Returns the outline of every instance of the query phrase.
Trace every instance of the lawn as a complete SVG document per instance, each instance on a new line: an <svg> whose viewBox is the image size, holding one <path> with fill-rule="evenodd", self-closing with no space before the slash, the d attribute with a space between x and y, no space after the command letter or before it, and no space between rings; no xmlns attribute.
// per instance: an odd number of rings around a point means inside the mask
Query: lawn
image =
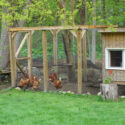
<svg viewBox="0 0 125 125"><path fill-rule="evenodd" d="M0 92L0 125L125 125L125 99L121 99L119 102L115 101L102 101L101 97L99 96L93 96L88 95L86 96L80 95L62 94L58 93L30 92L29 91L25 92L16 90L11 90L4 92Z"/></svg>

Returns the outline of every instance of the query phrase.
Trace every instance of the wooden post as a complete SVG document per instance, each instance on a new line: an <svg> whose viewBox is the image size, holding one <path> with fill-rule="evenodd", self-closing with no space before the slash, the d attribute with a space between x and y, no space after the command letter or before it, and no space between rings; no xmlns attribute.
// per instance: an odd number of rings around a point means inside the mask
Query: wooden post
<svg viewBox="0 0 125 125"><path fill-rule="evenodd" d="M77 73L78 71L77 75L78 73L77 79L78 79L77 83L78 81L78 92L79 94L82 93L82 49L81 38L81 34L82 30L80 29L78 29L77 34L77 47L78 61L78 68Z"/></svg>
<svg viewBox="0 0 125 125"><path fill-rule="evenodd" d="M28 48L28 58L29 56L28 63L28 73L29 77L31 77L32 71L32 32L31 30L28 34L27 46Z"/></svg>
<svg viewBox="0 0 125 125"><path fill-rule="evenodd" d="M16 78L17 80L16 75L16 64L15 51L15 35L13 35L13 32L9 32L9 37L10 51L10 60L11 74L11 86L14 87L16 86Z"/></svg>
<svg viewBox="0 0 125 125"><path fill-rule="evenodd" d="M44 31L46 30L42 31L42 40L43 54L43 68L44 82L44 90L46 93L48 86L48 66L47 53L47 40L46 31Z"/></svg>
<svg viewBox="0 0 125 125"><path fill-rule="evenodd" d="M84 77L84 81L87 81L87 64L86 51L87 51L86 44L86 30L85 33L83 37L83 65L84 75L83 73Z"/></svg>

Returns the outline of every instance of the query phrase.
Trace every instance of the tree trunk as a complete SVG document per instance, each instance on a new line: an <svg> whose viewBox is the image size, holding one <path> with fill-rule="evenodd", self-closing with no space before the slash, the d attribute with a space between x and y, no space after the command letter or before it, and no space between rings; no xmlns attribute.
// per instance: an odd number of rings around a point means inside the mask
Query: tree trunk
<svg viewBox="0 0 125 125"><path fill-rule="evenodd" d="M0 50L0 58L1 56L0 63L0 68L6 68L9 63L9 41L8 32L8 28L7 27L9 26L6 26L4 21L2 19L2 24L1 35ZM20 44L20 39L22 34L21 33L17 33L15 38L16 50L17 50ZM13 23L16 24L12 26L15 27L13 26L23 27L25 22L26 21L20 21L17 23ZM2 11L3 13L7 13L7 8L6 7L2 7ZM28 9L27 6L29 3L30 5L30 0L27 0L27 3L25 7L23 7Z"/></svg>
<svg viewBox="0 0 125 125"><path fill-rule="evenodd" d="M63 40L64 48L66 56L67 63L71 64L71 66L69 66L69 74L68 72L69 80L70 82L74 82L76 80L75 77L75 67L73 59L72 50L72 37L71 39L72 36L70 32L65 30L65 31L62 32L62 36ZM66 7L66 1L64 0L60 0L59 4L59 8L62 9ZM66 16L64 20L62 20L62 25L65 25L66 19L65 21L66 18ZM65 12L62 13L65 14Z"/></svg>
<svg viewBox="0 0 125 125"><path fill-rule="evenodd" d="M85 11L86 13L85 8L86 3L85 5L85 0L80 1L82 2L82 5L80 9L80 24L83 25L85 24L85 18L86 16L84 15L86 14Z"/></svg>
<svg viewBox="0 0 125 125"><path fill-rule="evenodd" d="M103 0L101 1L102 5L102 18L104 19L103 24L105 24L105 0Z"/></svg>
<svg viewBox="0 0 125 125"><path fill-rule="evenodd" d="M92 49L91 53L92 51L91 56L91 60L95 65L96 57L96 30L94 28L92 31ZM96 25L96 0L93 0L93 25Z"/></svg>
<svg viewBox="0 0 125 125"><path fill-rule="evenodd" d="M8 30L9 29L5 28L5 23L2 23L1 39L0 46L0 58L1 56L0 61L0 68L4 68L8 65L9 61L9 43Z"/></svg>
<svg viewBox="0 0 125 125"><path fill-rule="evenodd" d="M63 31L63 35L62 33L63 37L64 48L66 55L66 60L68 64L71 64L71 66L69 66L69 71L68 74L70 83L71 82L75 82L76 78L75 77L75 67L72 53L72 34L68 31Z"/></svg>
<svg viewBox="0 0 125 125"><path fill-rule="evenodd" d="M21 40L22 33L18 32L16 35L15 39L16 45L16 50L17 50L20 44L20 40ZM18 23L18 27L23 27L25 22L26 21L19 21Z"/></svg>
<svg viewBox="0 0 125 125"><path fill-rule="evenodd" d="M117 84L101 84L100 87L101 88L101 92L103 100L107 99L112 100L117 100L118 98L118 89Z"/></svg>
<svg viewBox="0 0 125 125"><path fill-rule="evenodd" d="M5 24L3 21L2 26L1 40L0 47L1 47L0 50L0 58L1 56L0 63L0 67L2 68L6 68L9 63L9 43L8 30L9 29L5 28ZM21 33L17 33L17 34L15 38L16 50L17 50L20 44L20 39L22 34ZM20 21L18 26L21 27L23 27L25 21Z"/></svg>

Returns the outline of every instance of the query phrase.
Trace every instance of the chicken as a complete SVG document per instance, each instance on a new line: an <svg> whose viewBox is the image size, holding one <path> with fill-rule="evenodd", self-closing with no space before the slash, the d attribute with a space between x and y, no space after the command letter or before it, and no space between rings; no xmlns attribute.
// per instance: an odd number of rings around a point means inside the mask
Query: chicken
<svg viewBox="0 0 125 125"><path fill-rule="evenodd" d="M22 88L24 91L29 87L30 83L30 79L25 79L21 78L20 81L19 85L21 89Z"/></svg>
<svg viewBox="0 0 125 125"><path fill-rule="evenodd" d="M63 88L62 87L62 81L60 77L59 80L55 79L54 78L54 82L52 83L54 83L54 87L57 89Z"/></svg>
<svg viewBox="0 0 125 125"><path fill-rule="evenodd" d="M34 76L32 73L31 78L27 77L25 80L22 76L20 80L19 87L21 88L25 91L28 87L32 87L35 91L36 90L40 87L40 83L41 79L38 80L35 76L34 78Z"/></svg>
<svg viewBox="0 0 125 125"><path fill-rule="evenodd" d="M54 73L49 75L49 81L54 82L54 79L57 79L57 73L55 71Z"/></svg>
<svg viewBox="0 0 125 125"><path fill-rule="evenodd" d="M49 75L49 80L50 82L54 82L54 76L53 75Z"/></svg>
<svg viewBox="0 0 125 125"><path fill-rule="evenodd" d="M49 75L49 81L51 81L56 89L56 90L62 88L62 81L60 77L58 81L57 76L57 74L55 73L52 74L54 75Z"/></svg>
<svg viewBox="0 0 125 125"><path fill-rule="evenodd" d="M32 88L35 90L38 90L40 86L40 83L41 79L38 80L35 76L34 79L34 80Z"/></svg>
<svg viewBox="0 0 125 125"><path fill-rule="evenodd" d="M31 88L32 87L34 83L34 76L35 75L31 74L30 83Z"/></svg>

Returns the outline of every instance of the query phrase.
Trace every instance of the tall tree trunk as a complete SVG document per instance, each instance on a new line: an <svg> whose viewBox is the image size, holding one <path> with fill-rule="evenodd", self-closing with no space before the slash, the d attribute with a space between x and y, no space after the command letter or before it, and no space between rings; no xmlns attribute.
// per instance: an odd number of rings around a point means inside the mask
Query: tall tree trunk
<svg viewBox="0 0 125 125"><path fill-rule="evenodd" d="M85 24L85 19L86 21L85 16L86 18L85 13L85 7L86 3L85 5L85 0L80 1L82 2L82 5L80 9L80 24L83 25Z"/></svg>
<svg viewBox="0 0 125 125"><path fill-rule="evenodd" d="M92 31L92 49L91 60L95 65L96 57L96 30L94 28ZM93 25L96 25L96 0L91 1L93 2Z"/></svg>
<svg viewBox="0 0 125 125"><path fill-rule="evenodd" d="M68 31L63 31L62 37L63 37L64 48L66 56L66 60L68 64L71 64L71 66L69 66L69 73L68 71L69 80L70 82L74 82L76 80L75 75L75 67L73 58L72 49L72 34Z"/></svg>
<svg viewBox="0 0 125 125"><path fill-rule="evenodd" d="M102 10L101 8L102 12L102 16L104 20L103 22L105 25L105 0L103 0L101 1L102 5Z"/></svg>
<svg viewBox="0 0 125 125"><path fill-rule="evenodd" d="M0 50L0 58L1 56L0 63L0 68L6 68L9 63L9 39L8 32L8 28L7 27L9 26L6 26L4 21L2 19L2 24L1 35ZM19 47L20 43L21 33L17 33L16 37L15 38L16 49ZM16 22L14 26L13 24L13 27L18 26L19 27L23 27L25 22L26 21L19 21L17 24ZM27 3L24 8L25 10L27 8L28 10L27 5L30 4L30 0L27 0ZM2 9L3 13L7 13L7 8L3 7Z"/></svg>
<svg viewBox="0 0 125 125"><path fill-rule="evenodd" d="M16 45L16 50L17 50L20 44L22 33L18 32L16 35L15 39ZM26 21L19 21L18 23L18 27L23 27L25 22Z"/></svg>
<svg viewBox="0 0 125 125"><path fill-rule="evenodd" d="M89 30L88 30L86 35L87 37L87 44L89 52L89 58L91 58L91 44L90 39ZM89 24L88 23L87 13L87 9L86 0L85 1L85 25Z"/></svg>
<svg viewBox="0 0 125 125"><path fill-rule="evenodd" d="M0 58L1 56L0 63L0 68L6 68L9 63L9 39L8 32L8 28L5 28L5 24L6 23L2 22L2 30L1 28L2 32L1 35L0 50ZM15 38L16 49L18 49L18 48L20 44L20 39L22 34L21 33L17 33L16 37ZM20 21L18 24L19 27L23 27L24 26L24 22L26 21Z"/></svg>
<svg viewBox="0 0 125 125"><path fill-rule="evenodd" d="M8 33L8 29L4 27L5 25L6 24L2 22L2 30L1 28L2 32L1 30L1 36L0 49L0 58L1 56L0 61L0 68L4 68L8 65L9 61L9 40Z"/></svg>
<svg viewBox="0 0 125 125"><path fill-rule="evenodd" d="M63 42L64 44L64 48L66 56L67 63L71 64L71 66L69 66L69 71L68 76L69 74L69 80L70 82L74 82L76 80L75 77L75 67L73 59L72 48L72 36L70 32L65 30L65 31L62 32ZM66 8L66 1L64 0L60 0L59 3L59 8L61 9ZM62 25L65 25L66 18L66 16L64 20L62 20ZM65 14L65 13L66 12L62 13ZM73 5L72 6L73 8Z"/></svg>

